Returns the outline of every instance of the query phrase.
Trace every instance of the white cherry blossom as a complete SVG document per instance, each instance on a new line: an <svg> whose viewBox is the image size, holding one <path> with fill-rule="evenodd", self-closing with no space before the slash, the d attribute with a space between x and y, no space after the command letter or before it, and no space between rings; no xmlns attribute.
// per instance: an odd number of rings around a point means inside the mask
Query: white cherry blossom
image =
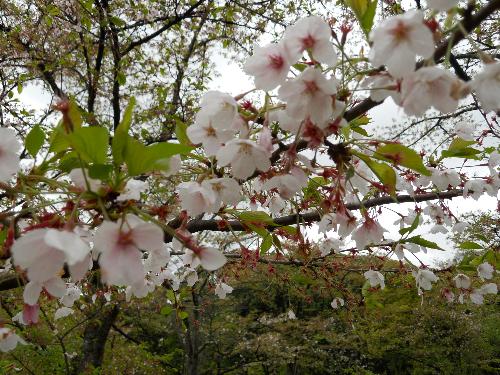
<svg viewBox="0 0 500 375"><path fill-rule="evenodd" d="M462 181L459 174L455 170L449 169L444 170L434 170L432 174L431 180L438 189L442 191L447 190L450 185L453 189L454 188L460 185Z"/></svg>
<svg viewBox="0 0 500 375"><path fill-rule="evenodd" d="M286 109L287 113L290 117L304 119L308 116L315 124L322 124L328 120L333 114L333 101L332 96L336 93L337 81L333 78L327 79L320 70L310 66L295 78L284 83L280 88L278 92L278 96L281 100L285 101L287 105Z"/></svg>
<svg viewBox="0 0 500 375"><path fill-rule="evenodd" d="M133 179L127 180L127 182L122 193L117 197L117 201L121 201L134 200L139 201L141 197L140 198L141 193L145 192L147 190L148 184L144 181Z"/></svg>
<svg viewBox="0 0 500 375"><path fill-rule="evenodd" d="M211 186L203 185L197 182L191 181L182 183L178 186L178 190L182 209L187 211L190 216L195 216L207 212L211 212L215 209L218 210L220 206L216 207L217 197Z"/></svg>
<svg viewBox="0 0 500 375"><path fill-rule="evenodd" d="M467 275L463 274L458 274L453 279L457 288L462 289L468 289L471 285L471 281L470 279Z"/></svg>
<svg viewBox="0 0 500 375"><path fill-rule="evenodd" d="M230 128L225 128L215 125L209 117L200 120L193 125L188 127L186 133L192 143L199 144L201 143L207 156L214 156L223 144L234 138L235 131Z"/></svg>
<svg viewBox="0 0 500 375"><path fill-rule="evenodd" d="M475 139L474 135L474 131L475 129L473 125L467 122L463 121L458 121L454 126L454 130L457 137L466 140L470 141Z"/></svg>
<svg viewBox="0 0 500 375"><path fill-rule="evenodd" d="M219 282L221 283L218 283L215 289L215 294L221 299L225 299L228 293L229 295L233 290L233 288L227 284L223 282Z"/></svg>
<svg viewBox="0 0 500 375"><path fill-rule="evenodd" d="M199 264L208 271L213 271L218 269L224 265L227 261L227 259L223 253L212 247L202 247L196 252L190 249L185 249L185 254L183 258L184 264L189 264L193 269Z"/></svg>
<svg viewBox="0 0 500 375"><path fill-rule="evenodd" d="M391 17L384 20L380 26L373 29L370 34L370 38L373 43L369 56L371 63L375 66L386 65L390 74L395 77L400 78L414 71L416 59L417 55L427 58L431 57L434 51L434 43L432 33L423 21L423 13L420 11L413 10L400 15Z"/></svg>
<svg viewBox="0 0 500 375"><path fill-rule="evenodd" d="M471 301L475 304L483 304L484 300L484 295L489 294L497 294L498 292L498 288L496 284L494 283L483 284L479 289L474 289L472 293L470 295Z"/></svg>
<svg viewBox="0 0 500 375"><path fill-rule="evenodd" d="M0 327L0 351L4 352L8 352L16 348L17 344L26 344L26 342L12 330L6 327Z"/></svg>
<svg viewBox="0 0 500 375"><path fill-rule="evenodd" d="M281 197L285 199L290 199L298 192L304 187L307 186L307 177L301 169L297 168L292 168L291 173L284 175L278 175L274 176L263 184L263 190L271 190L276 189Z"/></svg>
<svg viewBox="0 0 500 375"><path fill-rule="evenodd" d="M74 313L74 310L68 307L64 306L57 309L54 314L54 320L57 320L68 316Z"/></svg>
<svg viewBox="0 0 500 375"><path fill-rule="evenodd" d="M133 215L128 214L122 222L116 222L104 221L97 230L94 238L95 250L100 254L99 259L103 281L110 285L126 286L141 282L145 276L145 270L142 261L142 252L139 250L148 250L161 248L163 245L163 231L157 226L151 223L146 222Z"/></svg>
<svg viewBox="0 0 500 375"><path fill-rule="evenodd" d="M204 180L201 185L208 190L212 190L215 196L215 200L212 206L208 212L217 212L223 203L229 205L236 205L242 200L241 187L234 178L219 178Z"/></svg>
<svg viewBox="0 0 500 375"><path fill-rule="evenodd" d="M231 172L234 177L240 179L245 179L249 177L257 170L264 172L268 170L271 166L268 154L266 150L254 142L244 139L234 139L229 142L217 152L217 161L220 166L224 166L231 165Z"/></svg>
<svg viewBox="0 0 500 375"><path fill-rule="evenodd" d="M310 51L314 59L320 62L331 66L335 65L337 58L333 45L330 40L332 33L329 25L321 18L317 16L310 16L301 19L291 26L286 29L284 37L284 42L290 51L293 60L298 60L306 50Z"/></svg>
<svg viewBox="0 0 500 375"><path fill-rule="evenodd" d="M282 43L272 44L262 47L256 47L253 54L246 62L243 67L243 70L249 75L254 76L254 81L256 89L261 89L267 91L274 89L285 81L291 65L293 62L286 46Z"/></svg>
<svg viewBox="0 0 500 375"><path fill-rule="evenodd" d="M75 265L84 260L90 251L89 245L77 234L73 232L42 228L28 232L15 241L12 248L12 255L15 264L24 269L27 269L27 273L29 281L42 282L46 281L57 275L66 261L70 265Z"/></svg>
<svg viewBox="0 0 500 375"><path fill-rule="evenodd" d="M17 138L14 130L10 128L4 128L3 126L0 130L0 182L7 182L13 175L19 171L20 166L19 162L19 158L17 154L21 148L21 144Z"/></svg>
<svg viewBox="0 0 500 375"><path fill-rule="evenodd" d="M458 101L462 95L462 91L463 83L448 71L434 66L429 67L423 67L416 71L405 76L402 81L401 88L401 100L400 104L404 109L405 113L409 115L419 116L424 114L427 109L433 107L443 113L448 113L454 111L457 107Z"/></svg>
<svg viewBox="0 0 500 375"><path fill-rule="evenodd" d="M341 248L344 246L344 242L340 239L336 238L327 238L326 240L321 243L319 247L321 254L322 257L326 256L331 253L332 249L334 253L339 253Z"/></svg>
<svg viewBox="0 0 500 375"><path fill-rule="evenodd" d="M380 288L383 289L385 288L385 283L383 274L378 271L377 271L370 269L364 273L364 276L369 283L372 288L377 286L380 285Z"/></svg>
<svg viewBox="0 0 500 375"><path fill-rule="evenodd" d="M476 75L470 83L470 86L476 93L482 108L486 111L496 111L500 110L500 62L494 62L496 63L485 64L483 71Z"/></svg>
<svg viewBox="0 0 500 375"><path fill-rule="evenodd" d="M330 304L333 309L337 309L343 306L344 306L345 303L343 299L339 297L337 297L332 300L331 304Z"/></svg>
<svg viewBox="0 0 500 375"><path fill-rule="evenodd" d="M479 277L483 280L487 280L492 278L493 276L494 271L494 267L490 264L488 262L484 262L477 267L477 272Z"/></svg>
<svg viewBox="0 0 500 375"><path fill-rule="evenodd" d="M382 228L378 222L370 218L366 218L362 225L352 233L351 237L356 243L356 247L360 250L364 249L367 245L372 243L377 245L383 238L384 228Z"/></svg>
<svg viewBox="0 0 500 375"><path fill-rule="evenodd" d="M35 281L31 281L26 284L23 293L23 298L25 303L29 305L35 305L38 301L41 292L44 288L51 296L58 298L62 298L66 291L66 285L60 277L56 276L48 280L41 282Z"/></svg>
<svg viewBox="0 0 500 375"><path fill-rule="evenodd" d="M223 129L230 129L238 112L237 103L233 97L226 93L214 90L206 92L201 99L200 105L201 107L195 118L195 125L210 123L214 128Z"/></svg>
<svg viewBox="0 0 500 375"><path fill-rule="evenodd" d="M419 269L418 272L413 271L412 273L416 280L416 284L418 289L419 294L423 293L422 292L421 289L426 290L428 291L432 289L432 282L437 282L438 278L433 272L427 269Z"/></svg>

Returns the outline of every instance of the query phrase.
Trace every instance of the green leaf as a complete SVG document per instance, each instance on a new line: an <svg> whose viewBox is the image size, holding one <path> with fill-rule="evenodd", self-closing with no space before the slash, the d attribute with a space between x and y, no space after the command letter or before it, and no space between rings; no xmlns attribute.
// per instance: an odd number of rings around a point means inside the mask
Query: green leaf
<svg viewBox="0 0 500 375"><path fill-rule="evenodd" d="M161 315L168 316L175 310L172 306L168 305L166 305L161 308L160 313Z"/></svg>
<svg viewBox="0 0 500 375"><path fill-rule="evenodd" d="M476 160L480 159L476 155L482 152L478 150L470 147L468 147L476 143L475 141L471 141L465 140L461 138L455 138L451 143L448 149L441 152L441 158L457 157L458 158L474 159Z"/></svg>
<svg viewBox="0 0 500 375"><path fill-rule="evenodd" d="M356 152L355 155L365 162L366 165L370 168L380 181L388 190L391 195L395 195L396 189L396 183L397 179L394 169L385 163L375 161L371 159L366 155Z"/></svg>
<svg viewBox="0 0 500 375"><path fill-rule="evenodd" d="M131 97L129 102L125 110L122 120L116 129L112 142L112 149L113 159L116 165L120 165L124 160L124 156L126 148L128 141L128 134L132 121L133 114L133 110L135 106L136 101L134 97Z"/></svg>
<svg viewBox="0 0 500 375"><path fill-rule="evenodd" d="M119 85L122 86L126 84L126 77L124 73L120 71L121 72L118 72L116 79Z"/></svg>
<svg viewBox="0 0 500 375"><path fill-rule="evenodd" d="M176 301L175 294L173 290L172 289L168 289L166 293L166 296L169 301L173 303L177 302Z"/></svg>
<svg viewBox="0 0 500 375"><path fill-rule="evenodd" d="M424 247L429 248L440 250L444 250L441 247L434 242L426 240L420 236L415 236L407 239L402 242L409 243L413 243Z"/></svg>
<svg viewBox="0 0 500 375"><path fill-rule="evenodd" d="M377 0L373 1L367 0L346 0L347 5L352 9L356 16L364 32L367 37L372 27L377 5Z"/></svg>
<svg viewBox="0 0 500 375"><path fill-rule="evenodd" d="M182 320L187 319L189 317L189 313L185 311L181 311L178 313L178 317Z"/></svg>
<svg viewBox="0 0 500 375"><path fill-rule="evenodd" d="M267 225L276 225L273 220L271 216L269 216L266 212L260 211L245 211L247 212L243 212L238 215L239 220L245 222L250 222L259 223Z"/></svg>
<svg viewBox="0 0 500 375"><path fill-rule="evenodd" d="M50 144L49 151L57 153L60 152L67 150L70 146L69 140L67 139L67 135L62 125L62 123L55 128L51 134L50 139Z"/></svg>
<svg viewBox="0 0 500 375"><path fill-rule="evenodd" d="M422 157L417 153L413 150L406 147L400 144L393 143L389 143L382 146L378 147L376 151L373 156L381 160L389 161L397 165L401 165L405 167L413 170L423 175L430 176L431 172L427 169L423 163Z"/></svg>
<svg viewBox="0 0 500 375"><path fill-rule="evenodd" d="M411 226L407 228L403 228L399 230L399 233L402 235L411 233L418 227L420 219L420 213L418 213L411 225Z"/></svg>
<svg viewBox="0 0 500 375"><path fill-rule="evenodd" d="M271 235L269 233L263 240L261 244L260 250L260 254L262 255L267 253L267 252L271 247L273 243L273 239Z"/></svg>
<svg viewBox="0 0 500 375"><path fill-rule="evenodd" d="M76 103L72 98L69 103L68 116L68 117L71 122L72 129L75 130L81 127L83 121L80 109Z"/></svg>
<svg viewBox="0 0 500 375"><path fill-rule="evenodd" d="M180 144L187 145L191 145L191 142L188 137L187 134L186 129L187 131L187 125L179 119L177 117L175 120L176 123L175 128L175 132L177 139L178 140Z"/></svg>
<svg viewBox="0 0 500 375"><path fill-rule="evenodd" d="M194 148L189 146L173 143L162 142L149 146L144 146L142 143L130 136L127 136L127 141L125 149L124 158L127 165L129 174L132 176L138 175L155 170L161 170L165 169L165 160L175 155L188 153Z"/></svg>
<svg viewBox="0 0 500 375"><path fill-rule="evenodd" d="M75 151L78 152L82 159L87 162L91 162L99 164L105 164L107 157L107 153L109 141L109 135L107 129L100 127L83 127L76 129L71 133L67 135L69 142Z"/></svg>
<svg viewBox="0 0 500 375"><path fill-rule="evenodd" d="M113 170L113 166L112 165L102 164L94 164L89 167L88 171L89 175L90 178L97 179L102 181L106 181L109 180L110 175Z"/></svg>
<svg viewBox="0 0 500 375"><path fill-rule="evenodd" d="M31 155L35 157L38 152L42 147L45 140L45 134L39 125L35 125L31 130L26 137L25 142L25 146L27 150Z"/></svg>
<svg viewBox="0 0 500 375"><path fill-rule="evenodd" d="M363 30L367 36L368 36L373 26L374 19L377 7L377 0L368 3L366 10L362 16L360 20L360 23Z"/></svg>
<svg viewBox="0 0 500 375"><path fill-rule="evenodd" d="M70 152L62 157L59 162L58 169L59 169L64 172L68 173L72 170L76 168L80 168L81 166L80 160L78 158L77 154L74 152Z"/></svg>
<svg viewBox="0 0 500 375"><path fill-rule="evenodd" d="M481 245L471 241L466 241L462 243L459 246L460 249L482 249L483 247Z"/></svg>

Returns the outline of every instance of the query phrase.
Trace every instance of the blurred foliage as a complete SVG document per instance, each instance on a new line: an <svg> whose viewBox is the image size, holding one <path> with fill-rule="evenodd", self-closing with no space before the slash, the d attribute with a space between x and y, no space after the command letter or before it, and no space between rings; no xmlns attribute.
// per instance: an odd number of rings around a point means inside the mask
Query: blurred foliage
<svg viewBox="0 0 500 375"><path fill-rule="evenodd" d="M144 299L133 299L129 304L121 304L121 295L114 295L109 303L101 297L94 308L82 303L72 316L53 322L51 318L56 303L47 303L41 323L20 332L33 345L19 346L12 354L2 354L0 372L5 373L29 373L28 368L35 374L65 374L65 365L59 338L64 337L65 351L75 358L68 358L70 367L81 349L85 318L106 304L121 305L120 315L108 337L103 366L94 374L187 374L188 345L193 345L196 334L196 373L203 374L500 374L500 314L498 296L487 296L484 305L450 304L441 295L442 287L450 285L452 274L440 274L440 283L422 297L417 295L412 275L395 273L386 277L387 287L383 290L370 288L368 293L361 293L365 280L359 272L342 273L343 286L349 285L346 294L297 268L278 266L274 269L260 265L252 269L243 269L229 282L235 290L223 300L214 295L211 277L203 273L194 288L183 286L177 293L161 288ZM4 307L20 301L20 296L12 292L1 299ZM335 310L329 304L335 296L344 298L346 306Z"/></svg>

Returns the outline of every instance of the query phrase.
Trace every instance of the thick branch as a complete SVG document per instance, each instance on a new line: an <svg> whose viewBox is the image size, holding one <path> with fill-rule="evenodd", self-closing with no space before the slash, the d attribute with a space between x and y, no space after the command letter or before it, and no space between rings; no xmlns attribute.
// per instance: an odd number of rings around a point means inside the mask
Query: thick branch
<svg viewBox="0 0 500 375"><path fill-rule="evenodd" d="M351 210L358 210L362 207L367 208L396 203L420 202L438 199L450 199L463 195L463 190L457 189L446 192L417 194L413 197L409 195L398 195L395 199L390 196L386 196L372 199L366 201L362 204L349 204L345 206ZM237 220L229 221L228 225L221 228L218 224L220 220L194 220L187 224L187 228L189 232L193 233L207 230L212 231L244 231L247 229L243 223ZM296 224L297 222L304 223L311 223L320 221L321 218L319 212L306 212L308 213L290 215L279 217L273 220L276 225L268 225L267 229L271 230L277 226L284 226ZM168 243L172 240L167 234L165 238Z"/></svg>

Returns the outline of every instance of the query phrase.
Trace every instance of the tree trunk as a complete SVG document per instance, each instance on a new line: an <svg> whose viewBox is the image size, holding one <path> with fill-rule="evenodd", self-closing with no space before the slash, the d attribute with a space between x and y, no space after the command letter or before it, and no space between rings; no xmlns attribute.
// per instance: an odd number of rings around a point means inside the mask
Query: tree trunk
<svg viewBox="0 0 500 375"><path fill-rule="evenodd" d="M84 374L90 371L94 368L99 368L102 364L106 342L110 330L119 313L119 307L116 305L112 307L103 307L101 311L92 319L87 323L84 332L82 355L78 357L76 365L75 364L74 374Z"/></svg>

